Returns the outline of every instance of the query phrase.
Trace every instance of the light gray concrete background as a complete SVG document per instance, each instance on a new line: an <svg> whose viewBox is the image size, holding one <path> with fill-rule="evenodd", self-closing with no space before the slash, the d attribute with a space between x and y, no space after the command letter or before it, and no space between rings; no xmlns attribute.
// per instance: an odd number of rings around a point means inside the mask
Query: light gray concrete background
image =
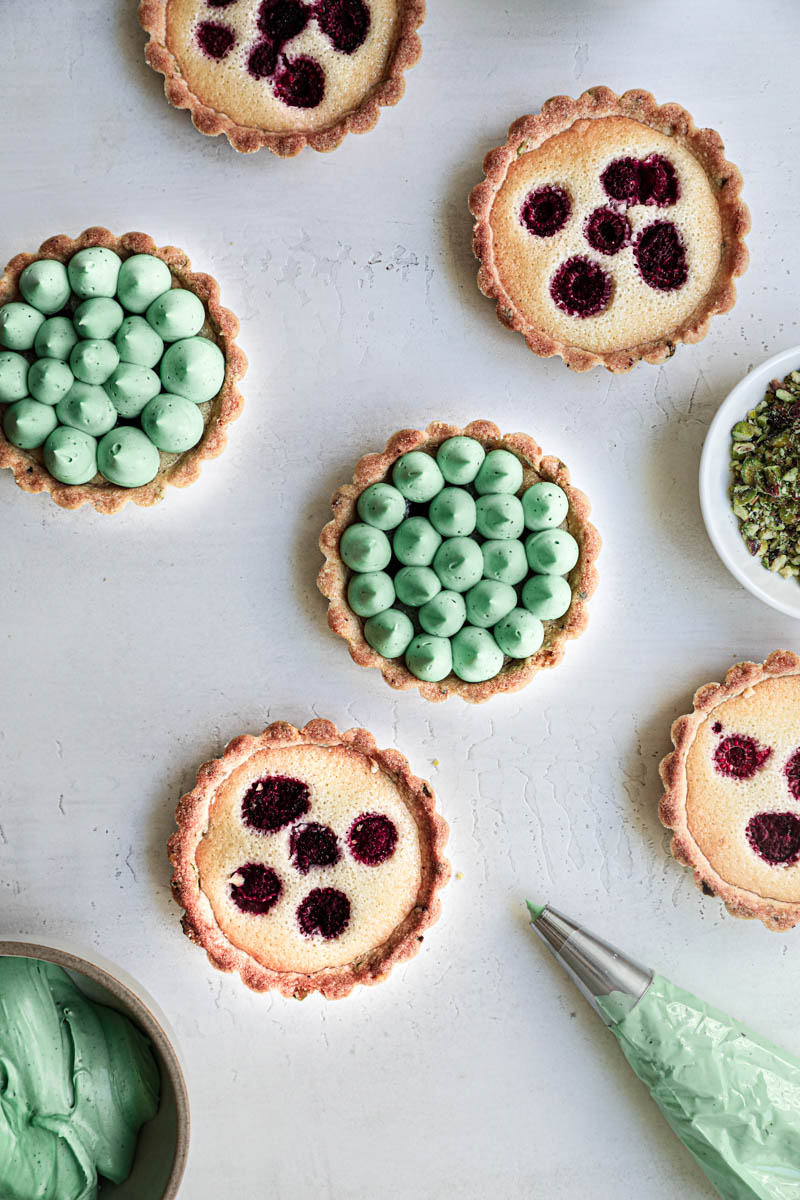
<svg viewBox="0 0 800 1200"><path fill-rule="evenodd" d="M668 727L701 682L719 678L734 660L800 644L799 626L750 598L717 562L701 523L695 482L704 430L727 391L754 362L799 341L796 282L800 268L796 86L790 53L800 31L800 9L789 0L674 0L669 6L630 0L431 0L422 56L400 105L330 156L238 157L223 140L206 140L163 99L161 80L145 67L133 0L0 4L3 112L0 259L97 222L179 245L220 280L250 361L243 413L224 456L155 510L66 513L1 476L2 688L0 703L0 926L3 936L75 937L115 959L152 990L174 1024L187 1062L194 1123L186 1200L214 1200L225 1195L326 1200L491 1200L709 1197L713 1194L635 1080L609 1037L524 925L523 896L547 897L645 961L800 1053L797 938L731 919L669 857L657 816L659 760L669 747ZM646 87L722 132L730 158L741 166L753 215L752 262L734 311L660 369L643 364L624 377L569 374L559 360L540 361L499 324L476 288L466 197L510 121L555 94L599 84ZM474 709L454 700L437 707L388 689L376 673L359 671L326 628L316 543L333 489L397 427L477 417L529 432L566 462L589 497L605 543L589 628L558 667L518 695ZM384 984L336 1003L255 995L214 969L181 934L164 853L175 803L199 764L235 735L281 717L301 724L313 714L368 727L432 781L451 830L452 885L420 955Z"/></svg>

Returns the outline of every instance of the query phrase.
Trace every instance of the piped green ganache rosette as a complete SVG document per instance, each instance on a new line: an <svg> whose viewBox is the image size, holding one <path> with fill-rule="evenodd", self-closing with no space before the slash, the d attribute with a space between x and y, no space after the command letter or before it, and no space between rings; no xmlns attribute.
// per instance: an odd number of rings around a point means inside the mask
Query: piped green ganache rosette
<svg viewBox="0 0 800 1200"><path fill-rule="evenodd" d="M403 430L391 437L384 453L364 456L356 467L353 482L340 488L333 497L334 518L324 529L319 543L326 559L317 584L329 601L329 627L349 642L351 655L360 666L377 666L391 687L417 687L426 699L441 700L454 693L474 702L523 687L540 668L554 666L563 655L564 641L581 633L586 623L585 603L596 586L595 560L600 547L599 535L590 523L587 497L570 485L568 471L559 459L544 456L534 440L525 434L502 435L496 425L479 420L462 429L436 422L425 431Z"/></svg>
<svg viewBox="0 0 800 1200"><path fill-rule="evenodd" d="M106 229L92 228L74 240L61 235L44 242L37 255L19 254L10 262L0 284L0 465L13 468L17 485L28 491L49 490L57 504L71 509L88 502L101 512L115 512L130 499L145 505L161 500L168 484L183 486L196 480L201 460L218 455L226 443L226 427L240 413L242 401L235 385L246 369L246 358L234 343L239 321L219 304L219 287L210 276L192 273L186 254L172 246L160 250L145 234L131 233L117 238Z"/></svg>

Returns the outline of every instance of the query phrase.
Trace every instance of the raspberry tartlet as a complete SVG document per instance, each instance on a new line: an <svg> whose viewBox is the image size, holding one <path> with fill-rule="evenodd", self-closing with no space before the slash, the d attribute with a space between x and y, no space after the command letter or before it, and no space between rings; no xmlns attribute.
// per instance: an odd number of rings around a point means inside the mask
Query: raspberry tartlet
<svg viewBox="0 0 800 1200"><path fill-rule="evenodd" d="M235 340L240 323L219 301L219 285L210 275L194 273L186 253L172 246L158 248L148 235L134 232L119 236L95 226L74 239L61 234L45 241L36 253L19 253L9 263L0 281L0 465L11 468L18 486L28 492L48 491L58 506L73 509L89 503L100 513L115 513L129 501L146 506L162 500L169 485L185 487L198 479L203 461L220 455L226 444L228 427L240 414L243 402L237 387L248 362Z"/></svg>
<svg viewBox="0 0 800 1200"><path fill-rule="evenodd" d="M189 109L196 129L210 136L223 133L237 152L250 153L263 147L282 157L295 156L307 145L318 151L334 150L348 132L365 133L375 126L382 106L396 105L404 93L404 72L416 63L422 50L417 32L425 17L425 0L140 0L139 21L150 36L145 55L150 66L165 76L165 95L175 107Z"/></svg>
<svg viewBox="0 0 800 1200"><path fill-rule="evenodd" d="M453 694L473 703L524 687L541 668L555 666L563 657L565 641L582 633L587 623L586 604L597 584L595 561L601 546L586 497L571 485L568 470L560 459L544 455L534 439L524 434L503 435L490 421L475 421L463 429L436 421L425 431L404 429L391 436L383 453L365 455L356 465L352 483L339 488L332 499L333 518L323 530L319 542L326 561L318 576L318 588L329 601L328 623L333 632L348 641L351 657L361 667L378 667L388 685L400 689L417 688L426 700L441 701Z"/></svg>
<svg viewBox="0 0 800 1200"><path fill-rule="evenodd" d="M723 684L707 683L695 693L692 713L678 718L671 728L674 750L661 763L660 772L665 788L659 811L662 823L673 831L671 847L674 858L693 869L696 883L706 894L719 896L734 917L759 919L769 928L783 931L800 922L800 657L788 650L773 651L763 664L744 661L730 669Z"/></svg>
<svg viewBox="0 0 800 1200"><path fill-rule="evenodd" d="M180 800L176 815L178 830L169 841L173 896L184 909L183 932L205 949L212 964L222 971L238 971L246 985L257 992L272 989L299 998L316 991L331 999L345 996L358 984L374 984L386 978L394 964L416 955L425 929L440 917L439 891L449 879L450 867L443 853L449 828L435 810L432 788L412 773L406 759L397 750L380 750L369 732L360 728L341 733L327 720L313 720L301 730L281 721L270 725L260 736L234 738L221 757L200 767L194 789Z"/></svg>
<svg viewBox="0 0 800 1200"><path fill-rule="evenodd" d="M560 355L568 366L580 372L601 364L613 372L627 371L639 360L662 364L681 342L697 342L706 335L712 316L730 310L737 299L733 280L745 271L749 257L743 240L750 227L749 212L740 197L742 179L738 169L725 159L722 140L714 130L697 128L688 112L674 103L659 106L649 92L634 89L619 97L607 87L594 87L575 100L563 95L547 101L539 113L522 117L511 125L505 145L490 151L483 162L485 178L470 194L470 208L475 218L473 249L481 264L477 285L486 296L495 300L498 320L523 335L533 353L545 357Z"/></svg>

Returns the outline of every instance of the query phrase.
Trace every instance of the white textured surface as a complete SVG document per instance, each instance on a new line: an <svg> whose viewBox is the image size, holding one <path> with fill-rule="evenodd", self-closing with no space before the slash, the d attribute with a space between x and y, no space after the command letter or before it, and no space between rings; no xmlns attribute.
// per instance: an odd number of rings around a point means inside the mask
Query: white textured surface
<svg viewBox="0 0 800 1200"><path fill-rule="evenodd" d="M245 411L225 456L156 510L70 514L0 478L3 645L0 708L0 888L3 935L74 936L102 948L150 988L175 1024L188 1065L194 1124L186 1200L216 1200L220 1196L440 1200L711 1197L709 1187L646 1098L609 1038L525 926L522 896L547 897L675 979L800 1053L800 1001L789 953L799 940L728 918L667 855L657 816L657 762L669 747L668 726L700 682L720 677L733 660L800 643L800 625L759 604L724 571L702 529L696 485L700 443L716 406L751 363L799 341L796 316L798 163L796 94L782 48L797 43L800 11L784 0L701 2L431 0L423 57L401 105L329 157L239 159L222 140L206 141L163 101L160 79L145 68L133 0L15 3L0 5L4 108L2 257L92 223L143 230L182 247L222 281L223 299L240 314L249 367ZM738 308L660 370L642 365L625 377L569 375L559 361L538 361L498 323L475 287L466 194L510 121L548 97L597 83L648 87L722 131L731 158L742 167L755 226ZM478 708L427 705L351 665L345 646L329 634L314 579L329 496L360 456L402 425L479 416L534 433L548 452L560 453L591 498L605 545L589 629L558 669L519 695ZM455 878L421 954L383 985L334 1004L260 997L212 969L180 932L164 852L175 802L200 763L232 736L279 717L301 722L313 714L366 725L432 780L450 827Z"/></svg>

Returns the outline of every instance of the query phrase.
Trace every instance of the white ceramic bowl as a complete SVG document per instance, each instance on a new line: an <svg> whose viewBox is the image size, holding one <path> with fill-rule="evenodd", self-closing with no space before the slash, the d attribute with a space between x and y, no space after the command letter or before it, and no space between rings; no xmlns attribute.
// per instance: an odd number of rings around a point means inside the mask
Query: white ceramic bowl
<svg viewBox="0 0 800 1200"><path fill-rule="evenodd" d="M731 509L730 486L731 429L763 398L771 381L776 378L783 379L791 370L800 369L800 345L775 355L754 369L733 388L715 415L705 440L701 459L699 484L701 509L708 534L721 560L736 579L756 597L786 615L800 619L800 585L796 578L785 579L762 566L759 559L751 555L739 531L739 524Z"/></svg>
<svg viewBox="0 0 800 1200"><path fill-rule="evenodd" d="M126 1181L118 1185L104 1183L100 1189L100 1200L173 1200L177 1197L187 1160L190 1122L186 1084L172 1034L160 1009L141 985L120 968L92 951L83 951L81 957L62 945L42 945L32 940L19 940L0 940L0 956L25 956L53 962L67 970L81 990L92 1000L113 1008L130 1018L150 1039L161 1078L161 1092L159 1109L154 1119L146 1123L140 1131L132 1173Z"/></svg>

